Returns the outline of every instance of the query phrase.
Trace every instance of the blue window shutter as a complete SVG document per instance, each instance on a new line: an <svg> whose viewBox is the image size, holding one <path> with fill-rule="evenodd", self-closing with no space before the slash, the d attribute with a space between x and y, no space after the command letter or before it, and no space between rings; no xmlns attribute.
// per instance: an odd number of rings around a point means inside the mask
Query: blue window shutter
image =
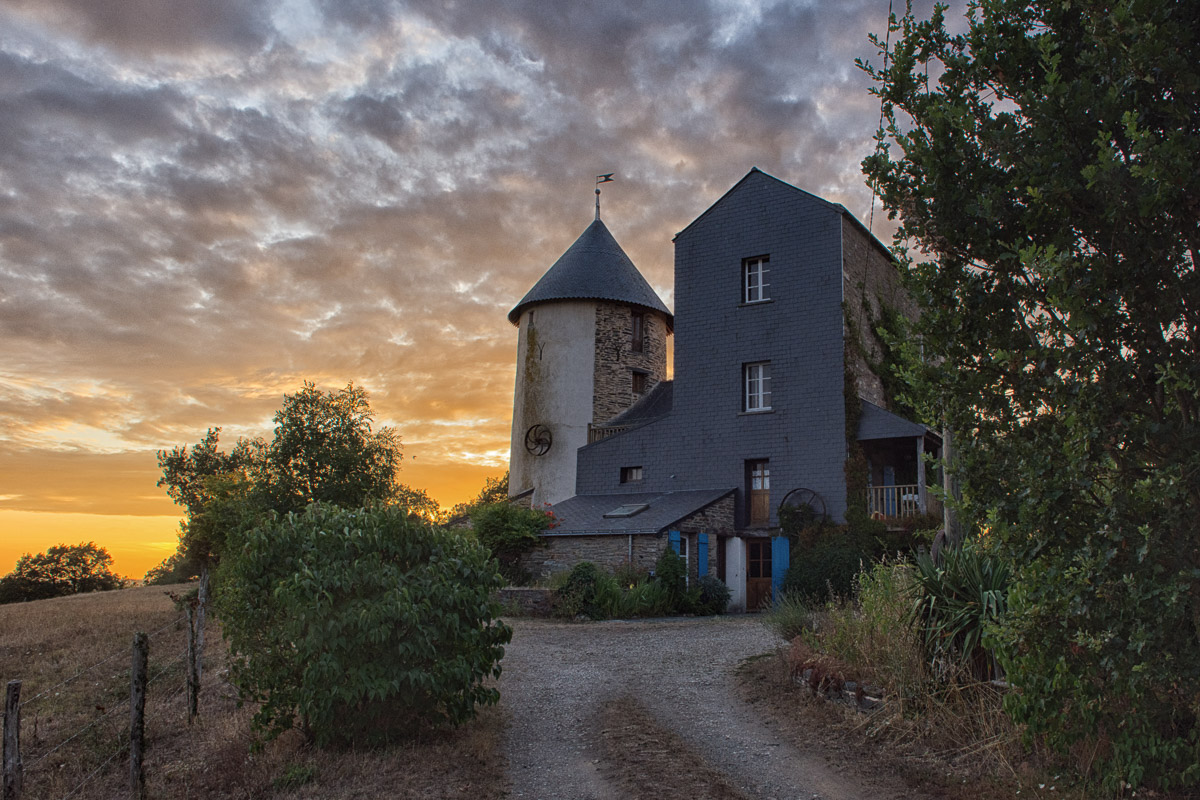
<svg viewBox="0 0 1200 800"><path fill-rule="evenodd" d="M681 554L680 532L676 530L672 530L668 532L670 546L675 552L677 554Z"/></svg>
<svg viewBox="0 0 1200 800"><path fill-rule="evenodd" d="M785 575L788 569L790 560L790 544L787 536L776 536L771 539L772 551L772 596L775 601L779 599Z"/></svg>
<svg viewBox="0 0 1200 800"><path fill-rule="evenodd" d="M697 538L698 544L697 550L698 576L702 577L708 573L708 558L709 534L705 533L700 533Z"/></svg>

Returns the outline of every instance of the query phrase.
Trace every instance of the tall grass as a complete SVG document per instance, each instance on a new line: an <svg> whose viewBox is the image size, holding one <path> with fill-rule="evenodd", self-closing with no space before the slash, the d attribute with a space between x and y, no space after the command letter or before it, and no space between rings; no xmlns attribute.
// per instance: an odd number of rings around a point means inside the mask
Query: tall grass
<svg viewBox="0 0 1200 800"><path fill-rule="evenodd" d="M926 655L922 633L915 624L912 610L920 595L915 568L909 563L884 561L875 564L857 576L852 596L831 601L819 610L808 610L806 618L794 609L784 612L805 619L800 639L806 649L816 650L848 666L858 679L881 687L885 693L883 707L864 722L873 733L901 744L907 740L942 753L954 760L969 759L980 768L1008 770L1025 756L1018 729L1003 711L1001 692L993 685L973 679L968 670L941 670L935 675Z"/></svg>

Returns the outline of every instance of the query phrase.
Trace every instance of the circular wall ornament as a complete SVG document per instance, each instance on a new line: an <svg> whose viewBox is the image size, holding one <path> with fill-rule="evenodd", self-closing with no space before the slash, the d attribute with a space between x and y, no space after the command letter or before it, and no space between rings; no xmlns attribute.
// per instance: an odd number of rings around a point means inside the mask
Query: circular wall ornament
<svg viewBox="0 0 1200 800"><path fill-rule="evenodd" d="M552 445L552 435L550 430L547 426L540 424L535 424L528 429L525 435L524 443L527 451L534 456L539 456L543 455L549 451Z"/></svg>

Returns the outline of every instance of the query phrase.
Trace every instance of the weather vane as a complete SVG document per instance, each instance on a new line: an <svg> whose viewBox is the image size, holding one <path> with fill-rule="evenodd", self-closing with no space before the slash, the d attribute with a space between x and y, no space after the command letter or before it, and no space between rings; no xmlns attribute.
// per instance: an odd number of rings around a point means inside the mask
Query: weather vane
<svg viewBox="0 0 1200 800"><path fill-rule="evenodd" d="M595 219L600 220L600 198L601 190L599 187L602 183L613 182L613 173L604 174L596 176L596 187L595 191L596 197L596 202Z"/></svg>

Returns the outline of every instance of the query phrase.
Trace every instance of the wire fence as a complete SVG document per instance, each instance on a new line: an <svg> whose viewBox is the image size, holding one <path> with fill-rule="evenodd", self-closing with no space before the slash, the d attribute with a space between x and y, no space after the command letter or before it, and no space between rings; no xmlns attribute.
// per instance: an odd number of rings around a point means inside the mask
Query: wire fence
<svg viewBox="0 0 1200 800"><path fill-rule="evenodd" d="M135 634L132 648L110 653L22 701L20 679L7 682L3 723L2 800L23 800L125 795L135 798L144 795L143 736L155 737L193 722L198 712L199 678L205 616L203 605L194 601L189 610L150 632ZM167 633L172 630L186 630L186 648ZM128 764L127 773L119 768Z"/></svg>

